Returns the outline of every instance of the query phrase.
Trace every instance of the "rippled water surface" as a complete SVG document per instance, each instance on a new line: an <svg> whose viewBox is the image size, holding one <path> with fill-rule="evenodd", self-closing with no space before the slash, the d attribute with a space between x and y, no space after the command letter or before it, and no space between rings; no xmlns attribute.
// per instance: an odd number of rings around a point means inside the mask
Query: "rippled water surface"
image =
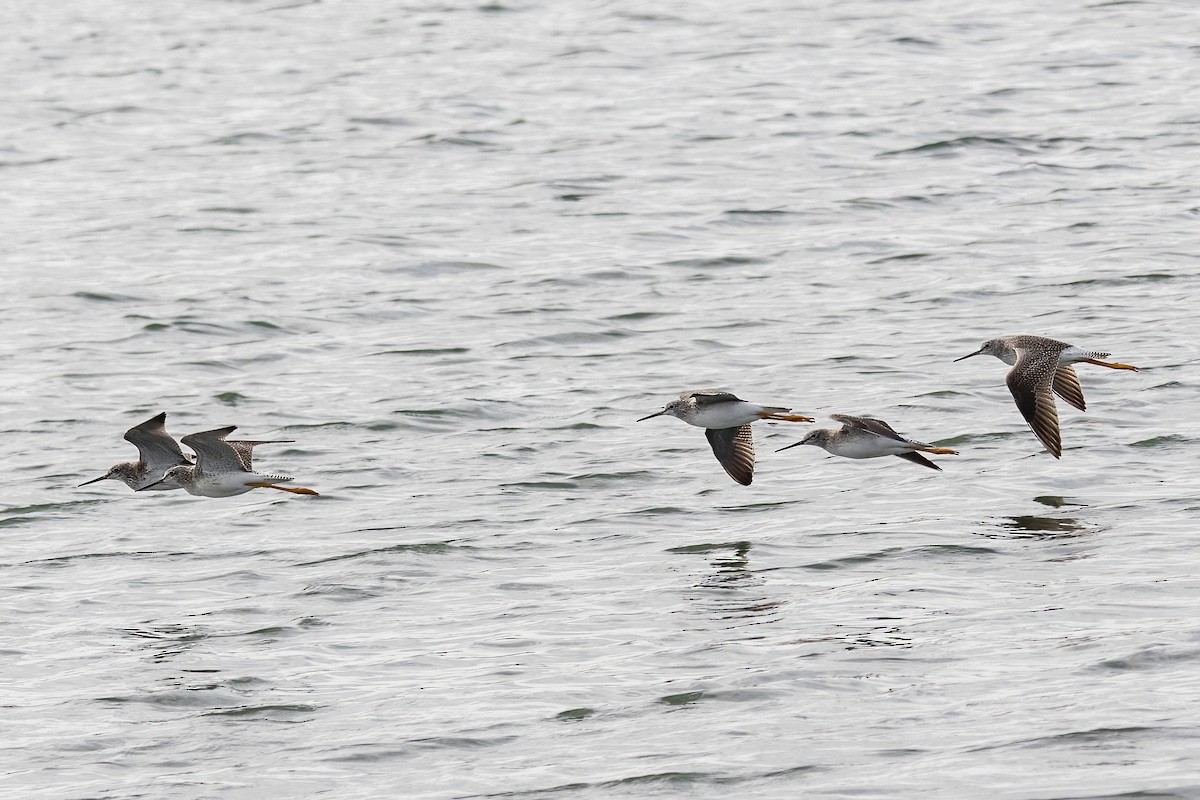
<svg viewBox="0 0 1200 800"><path fill-rule="evenodd" d="M1200 798L1200 646L1196 391L1200 7L1190 2L564 2L441 4L263 2L17 3L3 13L2 218L0 612L3 796L18 798L509 797ZM811 425L757 424L759 470L750 488L727 479L699 431L666 417L634 423L684 389L711 386L820 417L836 412L880 415L905 434L961 450L936 473L892 458L850 462L807 447L776 454ZM241 436L295 440L259 449L257 464L322 492L314 499L261 490L225 500L132 491L112 480L75 488L133 453L121 433L161 410L175 435L236 423ZM951 360L1004 333L1039 333L1112 353L1141 373L1080 367L1089 411L1061 406L1063 459L1044 454L1010 400L997 359Z"/></svg>

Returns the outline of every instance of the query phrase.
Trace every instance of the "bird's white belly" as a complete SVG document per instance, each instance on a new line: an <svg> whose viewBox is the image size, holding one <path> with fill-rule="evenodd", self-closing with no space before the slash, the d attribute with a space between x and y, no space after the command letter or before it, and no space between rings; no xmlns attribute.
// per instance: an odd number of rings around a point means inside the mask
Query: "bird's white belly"
<svg viewBox="0 0 1200 800"><path fill-rule="evenodd" d="M729 428L741 426L759 419L758 413L763 410L763 406L743 401L721 403L711 406L701 407L692 419L684 420L695 426L713 429Z"/></svg>
<svg viewBox="0 0 1200 800"><path fill-rule="evenodd" d="M193 495L212 497L225 497L238 495L250 491L255 487L245 485L250 481L254 481L257 477L254 473L244 472L227 472L213 475L202 475L185 488Z"/></svg>
<svg viewBox="0 0 1200 800"><path fill-rule="evenodd" d="M848 441L841 441L833 443L833 447L826 448L833 454L844 457L855 459L862 459L901 454L912 451L913 448L901 442L881 436L872 436L868 437L856 437Z"/></svg>

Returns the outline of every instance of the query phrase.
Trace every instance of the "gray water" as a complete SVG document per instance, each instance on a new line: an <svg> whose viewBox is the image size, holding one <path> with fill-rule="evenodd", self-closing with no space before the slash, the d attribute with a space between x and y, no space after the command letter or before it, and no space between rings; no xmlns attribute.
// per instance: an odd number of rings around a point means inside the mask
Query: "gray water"
<svg viewBox="0 0 1200 800"><path fill-rule="evenodd" d="M0 186L3 274L1 305L0 795L16 798L1136 798L1200 798L1200 559L1196 392L1200 7L1191 2L839 1L732 3L28 2L5 6ZM759 423L757 480L744 488L726 478L698 430L666 417L635 424L683 389L712 386L823 418L835 412L876 414L910 436L960 449L935 472L892 458L850 462L809 447L774 453L812 426ZM175 435L236 423L239 436L295 440L259 449L256 464L322 492L314 499L263 490L224 500L131 491L113 480L75 488L133 454L121 433L161 410ZM1080 367L1088 412L1060 405L1065 451L1060 462L1043 452L1010 400L997 359L951 360L1005 333L1036 333L1107 351L1141 373Z"/></svg>

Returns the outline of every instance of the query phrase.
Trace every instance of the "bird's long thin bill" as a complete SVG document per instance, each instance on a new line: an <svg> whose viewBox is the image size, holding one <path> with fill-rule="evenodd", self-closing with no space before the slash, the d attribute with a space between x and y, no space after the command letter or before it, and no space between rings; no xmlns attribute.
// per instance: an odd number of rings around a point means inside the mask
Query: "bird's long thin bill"
<svg viewBox="0 0 1200 800"><path fill-rule="evenodd" d="M166 479L164 479L151 483L136 490L137 491L143 491L164 483Z"/></svg>
<svg viewBox="0 0 1200 800"><path fill-rule="evenodd" d="M775 452L781 452L788 449L798 446L805 443L802 440L797 442L793 443L782 448L780 448Z"/></svg>
<svg viewBox="0 0 1200 800"><path fill-rule="evenodd" d="M78 485L76 488L80 488L87 485L98 482L107 478L107 475L105 475Z"/></svg>
<svg viewBox="0 0 1200 800"><path fill-rule="evenodd" d="M955 363L980 354L983 352L982 348L974 352L965 356L955 359L954 359L952 363Z"/></svg>
<svg viewBox="0 0 1200 800"><path fill-rule="evenodd" d="M662 415L666 413L665 410L663 410L639 419L635 421L639 422Z"/></svg>

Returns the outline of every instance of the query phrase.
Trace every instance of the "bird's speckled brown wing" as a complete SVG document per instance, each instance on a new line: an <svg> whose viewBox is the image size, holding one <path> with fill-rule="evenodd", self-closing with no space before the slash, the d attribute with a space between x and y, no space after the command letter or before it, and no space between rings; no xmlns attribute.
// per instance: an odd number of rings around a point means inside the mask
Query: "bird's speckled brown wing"
<svg viewBox="0 0 1200 800"><path fill-rule="evenodd" d="M839 414L834 414L829 417L853 428L857 428L892 440L904 442L911 441L896 432L889 424L879 419L867 417L861 417Z"/></svg>
<svg viewBox="0 0 1200 800"><path fill-rule="evenodd" d="M708 390L698 390L684 393L681 397L683 399L690 397L694 398L698 406L703 406L726 402L743 402L740 398L729 392L721 390L712 389Z"/></svg>
<svg viewBox="0 0 1200 800"><path fill-rule="evenodd" d="M706 429L705 433L716 457L728 474L737 482L743 485L750 485L753 478L755 459L751 427L747 424L734 428Z"/></svg>
<svg viewBox="0 0 1200 800"><path fill-rule="evenodd" d="M1061 457L1061 440L1059 424L1052 391L1052 384L1057 364L1058 352L1038 352L1019 349L1017 362L1007 375L1006 382L1018 408L1037 437L1055 458Z"/></svg>
<svg viewBox="0 0 1200 800"><path fill-rule="evenodd" d="M1082 411L1086 411L1086 404L1078 377L1072 366L1068 365L1059 366L1055 372L1052 389L1058 395L1072 406Z"/></svg>

